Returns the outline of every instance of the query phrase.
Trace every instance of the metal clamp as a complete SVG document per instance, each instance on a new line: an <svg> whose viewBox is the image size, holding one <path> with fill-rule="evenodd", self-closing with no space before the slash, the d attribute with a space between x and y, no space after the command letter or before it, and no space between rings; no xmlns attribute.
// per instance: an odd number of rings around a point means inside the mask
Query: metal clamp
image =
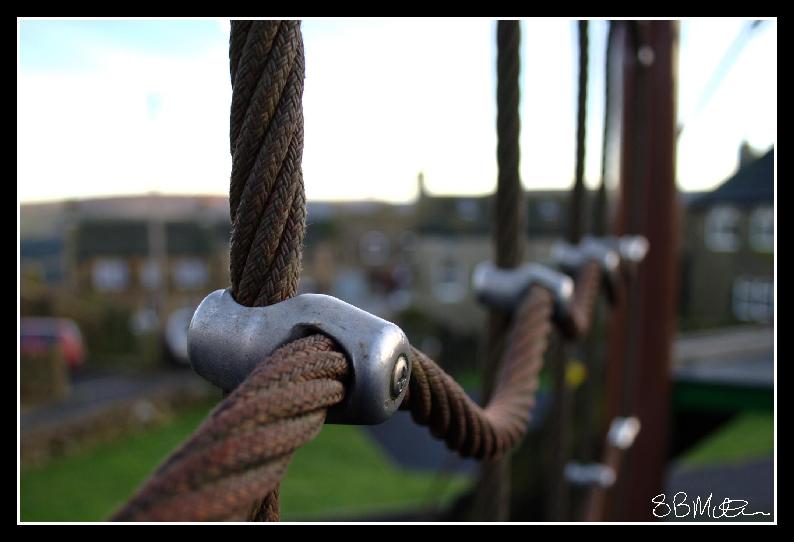
<svg viewBox="0 0 794 542"><path fill-rule="evenodd" d="M549 290L553 295L555 302L555 318L562 320L567 319L574 289L573 279L566 275L543 265L535 263L526 263L518 267L509 269L496 267L491 261L483 261L475 266L472 277L473 286L479 300L488 305L497 307L507 310L514 310L521 301L525 292L533 285L539 285Z"/></svg>
<svg viewBox="0 0 794 542"><path fill-rule="evenodd" d="M600 463L582 464L574 462L570 462L565 465L564 472L565 479L571 484L581 486L596 486L604 488L609 488L615 483L616 475L614 469L609 466Z"/></svg>
<svg viewBox="0 0 794 542"><path fill-rule="evenodd" d="M398 326L333 297L319 294L303 294L267 307L246 307L236 303L229 290L218 290L208 295L196 309L188 329L188 352L191 365L198 374L225 391L231 390L241 383L257 364L281 346L296 339L319 332L335 340L344 352L353 367L344 402L329 409L326 422L350 424L378 424L388 419L398 408L406 392L411 369L410 347L406 336Z"/></svg>
<svg viewBox="0 0 794 542"><path fill-rule="evenodd" d="M596 261L601 268L608 297L612 303L617 299L618 277L621 260L619 250L608 240L585 235L577 246L562 242L555 244L552 250L552 259L567 273L575 274L587 261Z"/></svg>
<svg viewBox="0 0 794 542"><path fill-rule="evenodd" d="M641 426L639 419L635 417L619 417L612 420L607 436L607 440L609 444L621 450L625 450L631 447L636 437L640 430Z"/></svg>
<svg viewBox="0 0 794 542"><path fill-rule="evenodd" d="M638 235L625 235L618 238L610 238L614 246L616 246L622 262L633 264L639 264L645 257L649 249L649 242L644 236Z"/></svg>

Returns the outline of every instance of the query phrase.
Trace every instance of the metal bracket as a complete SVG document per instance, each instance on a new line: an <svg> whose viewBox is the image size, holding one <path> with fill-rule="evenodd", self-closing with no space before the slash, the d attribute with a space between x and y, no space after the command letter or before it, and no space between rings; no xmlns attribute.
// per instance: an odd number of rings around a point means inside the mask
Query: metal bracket
<svg viewBox="0 0 794 542"><path fill-rule="evenodd" d="M608 240L585 235L577 246L562 242L555 244L552 250L552 259L567 273L575 274L587 261L594 261L598 263L604 275L604 281L609 299L613 303L617 298L618 276L621 259L618 249Z"/></svg>
<svg viewBox="0 0 794 542"><path fill-rule="evenodd" d="M637 264L641 262L647 254L649 247L649 242L644 236L638 235L625 235L618 238L616 237L608 238L617 249L622 262Z"/></svg>
<svg viewBox="0 0 794 542"><path fill-rule="evenodd" d="M609 444L621 450L625 450L631 447L636 437L640 430L641 426L639 419L635 417L616 417L611 424L607 436L607 440Z"/></svg>
<svg viewBox="0 0 794 542"><path fill-rule="evenodd" d="M475 266L472 277L473 286L479 300L488 305L497 307L507 310L514 310L521 301L524 293L533 285L539 285L549 290L553 295L555 302L555 318L562 321L568 318L570 303L573 295L574 285L572 279L566 275L543 265L535 263L527 263L515 268L499 268L489 261L483 261Z"/></svg>
<svg viewBox="0 0 794 542"><path fill-rule="evenodd" d="M609 488L615 483L616 477L614 469L609 466L598 463L582 464L574 462L568 462L564 469L564 477L570 484L581 486L591 486L595 485L604 488Z"/></svg>
<svg viewBox="0 0 794 542"><path fill-rule="evenodd" d="M378 424L388 419L398 408L406 392L411 369L410 345L405 335L398 326L333 297L319 294L303 294L266 307L246 307L237 303L229 290L218 290L208 295L196 309L188 329L188 353L192 367L198 374L225 391L232 390L243 381L256 365L281 346L296 339L319 332L335 340L346 355L352 367L352 376L349 381L343 403L328 409L327 423L362 424Z"/></svg>

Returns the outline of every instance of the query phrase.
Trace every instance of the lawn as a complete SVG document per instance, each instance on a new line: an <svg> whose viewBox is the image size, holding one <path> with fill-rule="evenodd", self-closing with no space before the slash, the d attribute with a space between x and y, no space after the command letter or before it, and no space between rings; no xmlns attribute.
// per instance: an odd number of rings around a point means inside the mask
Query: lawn
<svg viewBox="0 0 794 542"><path fill-rule="evenodd" d="M286 521L336 518L351 519L371 513L403 509L444 505L468 486L469 479L459 476L441 478L433 473L406 471L391 464L375 443L371 442L362 429L352 426L327 425L315 440L297 452L281 487L282 519ZM192 432L209 411L210 406L188 410L167 425L108 444L101 445L79 455L61 459L40 468L23 471L20 477L20 512L22 521L103 521L126 500L167 454Z"/></svg>
<svg viewBox="0 0 794 542"><path fill-rule="evenodd" d="M748 412L737 416L711 435L706 438L681 458L681 465L692 467L712 465L723 465L741 463L751 460L771 456L774 448L774 419L772 413L760 412Z"/></svg>

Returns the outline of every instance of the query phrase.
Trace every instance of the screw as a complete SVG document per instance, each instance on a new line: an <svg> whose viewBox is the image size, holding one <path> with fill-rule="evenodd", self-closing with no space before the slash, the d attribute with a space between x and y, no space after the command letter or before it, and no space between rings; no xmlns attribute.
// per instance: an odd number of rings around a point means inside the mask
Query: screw
<svg viewBox="0 0 794 542"><path fill-rule="evenodd" d="M644 45L638 51L638 60L644 67L648 67L652 65L655 59L655 55L653 50L650 46Z"/></svg>
<svg viewBox="0 0 794 542"><path fill-rule="evenodd" d="M399 397L405 389L408 383L409 371L407 359L404 355L400 355L394 366L392 378L392 387L391 391L393 399Z"/></svg>

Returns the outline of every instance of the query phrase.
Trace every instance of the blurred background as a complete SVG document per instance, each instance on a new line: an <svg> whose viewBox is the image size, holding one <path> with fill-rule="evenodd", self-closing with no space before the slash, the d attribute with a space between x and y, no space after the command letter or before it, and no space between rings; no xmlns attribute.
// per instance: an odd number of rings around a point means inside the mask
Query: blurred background
<svg viewBox="0 0 794 542"><path fill-rule="evenodd" d="M22 521L101 521L119 507L168 453L192 432L221 395L192 373L187 362L186 329L195 307L210 291L229 286L229 24L227 20L22 20L18 21L18 152L20 513ZM305 20L302 26L306 52L304 173L308 214L300 291L330 294L401 325L413 344L434 358L477 399L485 349L486 310L476 301L470 282L473 265L492 256L492 196L496 183L496 22L483 19ZM668 492L747 499L753 511L774 509L774 264L777 22L734 19L693 19L678 24L676 177L682 236L678 249L677 331L673 351L665 476ZM471 488L478 468L475 461L459 459L401 412L385 424L373 427L327 426L315 441L297 452L281 488L283 520L452 520ZM526 191L528 260L548 262L552 246L565 236L574 173L578 52L576 21L555 19L521 21L521 177ZM512 520L544 521L541 451L549 440L550 377L545 370L529 436L514 458ZM585 185L593 194L602 178L607 20L590 20ZM568 384L574 394L590 376L582 362L569 372ZM598 357L605 350L602 336L589 353Z"/></svg>

